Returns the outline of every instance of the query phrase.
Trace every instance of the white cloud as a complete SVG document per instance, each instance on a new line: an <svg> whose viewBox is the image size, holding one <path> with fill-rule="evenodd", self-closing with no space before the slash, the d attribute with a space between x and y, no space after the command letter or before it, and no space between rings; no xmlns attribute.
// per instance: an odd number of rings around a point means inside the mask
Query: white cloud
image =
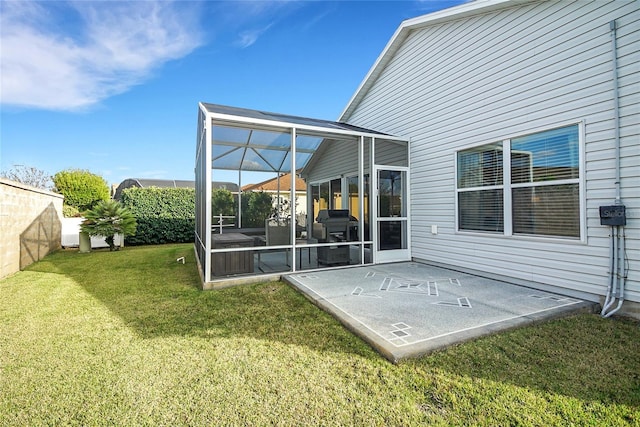
<svg viewBox="0 0 640 427"><path fill-rule="evenodd" d="M0 64L0 102L5 105L54 110L77 110L89 107L113 95L124 92L148 78L152 71L168 61L185 56L201 44L201 39L198 31L196 3L189 2L177 4L167 1L113 2L82 2L62 4L58 2L42 3L15 1L3 1L0 23L0 38L2 60Z"/></svg>
<svg viewBox="0 0 640 427"><path fill-rule="evenodd" d="M311 30L314 26L320 22L326 17L336 11L337 7L335 3L328 3L329 9L321 13L309 18L306 22L303 23L301 27L302 31L307 31Z"/></svg>
<svg viewBox="0 0 640 427"><path fill-rule="evenodd" d="M237 45L242 48L246 48L254 44L262 34L266 32L273 24L270 24L265 27L258 29L254 29L248 30L241 32L238 40Z"/></svg>
<svg viewBox="0 0 640 427"><path fill-rule="evenodd" d="M292 13L304 6L304 2L296 0L262 0L258 1L235 1L211 2L207 4L212 8L213 14L220 23L220 27L236 34L233 43L236 47L244 49L254 44L271 29Z"/></svg>

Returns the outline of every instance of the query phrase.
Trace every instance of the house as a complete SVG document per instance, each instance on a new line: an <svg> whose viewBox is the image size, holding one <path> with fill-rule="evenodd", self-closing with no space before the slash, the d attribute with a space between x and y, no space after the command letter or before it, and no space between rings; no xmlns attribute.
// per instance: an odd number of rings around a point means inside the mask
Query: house
<svg viewBox="0 0 640 427"><path fill-rule="evenodd" d="M340 116L340 121L411 138L411 257L416 260L447 265L515 281L531 282L592 300L605 294L611 268L610 253L612 227L601 224L599 207L620 204L626 205L626 228L625 251L617 259L620 274L626 276L626 300L640 303L640 221L637 214L640 204L640 4L635 1L532 1L484 1L472 3L406 21L400 26Z"/></svg>
<svg viewBox="0 0 640 427"><path fill-rule="evenodd" d="M489 0L472 2L403 22L382 52L336 122L312 129L318 122L268 113L200 105L201 130L214 132L226 119L251 129L269 126L285 131L279 138L297 142L299 132L306 137L321 136L312 144L289 144L290 161L308 184L308 212L316 205L328 210L348 209L357 222L359 235L346 243L361 257L349 260L348 265L411 260L439 265L594 301L603 300L615 312L625 298L624 312L640 314L640 217L640 4L636 1L545 1ZM339 135L325 133L332 129L339 130ZM288 241L296 253L296 241ZM322 243L310 243L319 250Z"/></svg>

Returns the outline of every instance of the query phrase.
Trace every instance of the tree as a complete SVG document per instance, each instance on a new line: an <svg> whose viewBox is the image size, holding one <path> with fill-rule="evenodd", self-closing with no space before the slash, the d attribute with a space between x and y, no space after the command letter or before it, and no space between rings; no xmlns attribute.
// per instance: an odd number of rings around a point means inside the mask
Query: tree
<svg viewBox="0 0 640 427"><path fill-rule="evenodd" d="M273 203L271 195L268 193L260 191L261 192L250 192L242 193L242 227L264 227L265 220L271 216L273 212Z"/></svg>
<svg viewBox="0 0 640 427"><path fill-rule="evenodd" d="M214 189L212 192L211 210L213 224L214 226L227 225L235 224L237 204L235 197L231 192L225 189ZM233 218L220 218L220 215L224 216L235 217Z"/></svg>
<svg viewBox="0 0 640 427"><path fill-rule="evenodd" d="M137 225L136 220L132 213L118 202L114 200L101 201L92 209L85 213L85 220L81 225L81 232L87 233L91 236L105 236L105 242L110 246L110 251L114 251L118 250L114 243L114 238L115 234L122 234L123 236L131 236L135 234Z"/></svg>
<svg viewBox="0 0 640 427"><path fill-rule="evenodd" d="M110 196L109 188L107 182L101 177L92 173L87 170L73 169L69 169L58 172L54 175L53 180L55 187L55 191L65 196L64 204L68 206L72 206L76 208L80 211L91 209L99 202L109 200Z"/></svg>
<svg viewBox="0 0 640 427"><path fill-rule="evenodd" d="M8 171L0 173L0 176L7 179L34 187L46 190L52 189L53 185L51 177L48 173L35 167L30 167L22 165L16 165Z"/></svg>
<svg viewBox="0 0 640 427"><path fill-rule="evenodd" d="M225 189L214 189L212 192L212 200L211 204L212 208L212 214L214 217L218 215L229 216L235 215L236 206L236 202L234 197L232 193Z"/></svg>

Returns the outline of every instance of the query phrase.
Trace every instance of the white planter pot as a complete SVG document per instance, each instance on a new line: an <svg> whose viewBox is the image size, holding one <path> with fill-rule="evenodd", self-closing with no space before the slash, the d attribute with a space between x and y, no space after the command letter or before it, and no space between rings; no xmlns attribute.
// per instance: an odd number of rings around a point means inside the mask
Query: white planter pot
<svg viewBox="0 0 640 427"><path fill-rule="evenodd" d="M61 246L65 248L70 247L79 247L80 241L79 235L80 231L80 225L84 220L84 218L62 218ZM102 248L110 246L105 242L105 238L100 236L91 236L91 248ZM119 234L114 235L114 242L116 246L124 247L124 238Z"/></svg>

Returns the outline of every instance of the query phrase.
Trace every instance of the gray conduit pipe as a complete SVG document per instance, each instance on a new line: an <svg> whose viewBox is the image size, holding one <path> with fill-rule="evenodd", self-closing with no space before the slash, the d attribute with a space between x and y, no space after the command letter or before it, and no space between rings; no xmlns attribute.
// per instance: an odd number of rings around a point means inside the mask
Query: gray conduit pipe
<svg viewBox="0 0 640 427"><path fill-rule="evenodd" d="M617 297L618 283L618 232L619 226L612 226L613 246L613 263L610 274L611 274L611 285L609 289L608 288L608 293L610 296L608 303L605 304L601 312L601 316L608 317L607 312L610 308L614 304Z"/></svg>
<svg viewBox="0 0 640 427"><path fill-rule="evenodd" d="M624 290L626 278L625 251L625 236L623 227L618 227L622 232L622 234L618 236L619 240L618 249L619 253L618 254L618 270L616 271L617 279L619 282L619 291L618 304L616 308L607 313L604 317L608 317L616 313L621 308L624 301Z"/></svg>
<svg viewBox="0 0 640 427"><path fill-rule="evenodd" d="M606 317L610 316L620 309L624 300L624 278L625 274L624 249L624 231L623 226L616 226L611 228L612 236L612 247L613 261L611 271L611 275L604 305L601 312L601 316ZM617 45L617 24L615 20L611 20L609 25L611 37L612 55L613 90L614 112L614 132L615 154L615 205L622 204L621 197L620 130L619 103L618 76ZM607 314L607 310L614 304L616 299L618 299L618 306L612 311ZM620 246L622 246L622 258L620 258ZM619 232L622 227L622 238Z"/></svg>
<svg viewBox="0 0 640 427"><path fill-rule="evenodd" d="M608 307L610 303L611 299L611 293L613 285L614 275L614 269L613 265L614 261L614 239L615 239L613 226L611 229L609 249L609 282L606 294L605 300L602 306L601 315L604 316L605 314L606 307Z"/></svg>
<svg viewBox="0 0 640 427"><path fill-rule="evenodd" d="M614 118L615 159L616 161L615 168L615 184L616 188L615 201L616 205L621 203L621 183L620 160L620 124L619 105L618 72L617 49L617 28L616 21L614 20L610 22L612 50L612 61L613 83Z"/></svg>

